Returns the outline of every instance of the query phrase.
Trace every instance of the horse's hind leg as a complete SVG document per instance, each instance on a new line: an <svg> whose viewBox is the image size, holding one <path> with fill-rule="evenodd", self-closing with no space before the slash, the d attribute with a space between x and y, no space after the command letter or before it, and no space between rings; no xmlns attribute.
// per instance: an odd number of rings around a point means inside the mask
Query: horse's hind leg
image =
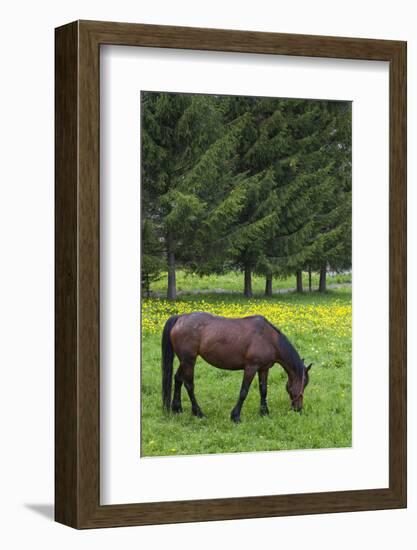
<svg viewBox="0 0 417 550"><path fill-rule="evenodd" d="M237 403L233 409L231 413L231 417L232 421L236 422L240 422L240 415L242 406L245 399L247 395L252 381L255 375L258 370L258 366L246 366L244 371L244 375L239 396Z"/></svg>
<svg viewBox="0 0 417 550"><path fill-rule="evenodd" d="M259 385L260 395L260 415L262 416L269 415L269 410L267 404L267 385L268 375L269 369L258 370Z"/></svg>
<svg viewBox="0 0 417 550"><path fill-rule="evenodd" d="M182 366L180 365L175 375L174 380L175 384L174 389L174 394L172 402L171 407L172 412L177 413L182 413L181 394L181 389L183 382Z"/></svg>
<svg viewBox="0 0 417 550"><path fill-rule="evenodd" d="M191 402L192 410L192 414L200 418L204 416L197 402L194 392L194 375L195 359L192 361L187 361L187 363L181 363L180 368L182 368L182 374L183 382L189 396Z"/></svg>

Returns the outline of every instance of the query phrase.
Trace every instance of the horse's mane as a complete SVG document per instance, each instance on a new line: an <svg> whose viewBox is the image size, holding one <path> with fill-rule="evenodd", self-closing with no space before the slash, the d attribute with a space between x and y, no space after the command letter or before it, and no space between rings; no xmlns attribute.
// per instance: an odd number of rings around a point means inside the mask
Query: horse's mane
<svg viewBox="0 0 417 550"><path fill-rule="evenodd" d="M269 326L279 335L281 351L286 360L293 366L296 371L296 373L299 377L303 377L303 369L304 365L297 351L288 338L285 334L269 321L265 319Z"/></svg>

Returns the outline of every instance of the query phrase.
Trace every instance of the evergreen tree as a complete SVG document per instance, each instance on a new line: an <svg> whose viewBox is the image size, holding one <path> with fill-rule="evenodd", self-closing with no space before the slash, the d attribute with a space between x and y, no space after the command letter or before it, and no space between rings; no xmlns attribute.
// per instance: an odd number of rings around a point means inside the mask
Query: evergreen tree
<svg viewBox="0 0 417 550"><path fill-rule="evenodd" d="M272 294L272 276L297 273L298 288L301 289L301 272L307 269L321 271L322 289L327 267L342 269L350 266L351 180L351 106L345 102L335 102L286 99L153 93L143 93L142 98L142 198L144 222L142 237L143 254L142 269L144 286L149 290L150 281L160 273L162 257L168 270L168 298L176 298L175 274L176 266L201 274L218 273L232 269L241 269L244 274L244 295L252 296L251 279L253 272L265 274L265 293Z"/></svg>
<svg viewBox="0 0 417 550"><path fill-rule="evenodd" d="M321 271L322 289L324 284L326 266L331 264L335 268L350 265L351 188L350 135L351 122L350 104L322 101L286 100L280 105L285 112L287 155L279 155L274 168L275 177L278 181L280 209L277 231L267 245L261 267L266 273L266 293L272 293L271 279L273 274L283 274L296 273L296 289L302 291L302 270L314 268Z"/></svg>
<svg viewBox="0 0 417 550"><path fill-rule="evenodd" d="M176 264L191 253L196 228L204 212L206 205L192 187L187 186L188 174L193 170L201 157L222 132L222 115L216 104L216 98L211 96L144 92L142 98L142 194L143 212L152 222L163 244L168 273L167 299L176 299Z"/></svg>
<svg viewBox="0 0 417 550"><path fill-rule="evenodd" d="M162 257L163 249L157 235L154 227L151 221L144 216L142 219L142 231L141 240L142 244L141 257L141 279L142 289L146 296L150 297L150 291L151 283L159 280L165 265Z"/></svg>
<svg viewBox="0 0 417 550"><path fill-rule="evenodd" d="M255 98L251 104L249 123L244 135L246 140L241 151L241 170L247 170L252 179L257 182L258 191L250 195L249 208L242 213L242 227L248 225L262 230L255 233L244 231L240 239L240 254L237 259L245 271L245 294L250 294L250 274L252 270L266 275L266 294L272 294L272 275L283 274L289 269L288 263L291 255L296 255L292 262L301 262L301 256L307 254L306 246L312 230L313 224L311 208L311 195L313 191L309 185L309 177L307 173L299 169L301 151L306 150L310 141L310 136L315 130L312 122L314 117L312 113L318 107L303 100L287 100L268 98ZM244 240L247 234L250 240Z"/></svg>
<svg viewBox="0 0 417 550"><path fill-rule="evenodd" d="M278 193L279 188L275 172L276 161L286 152L287 143L286 126L282 110L282 101L266 98L235 97L229 99L228 110L228 117L242 117L245 113L245 120L238 149L239 156L235 169L243 176L246 191L244 203L229 238L231 259L235 268L242 270L244 274L244 295L248 297L252 296L252 271L258 271L265 262L265 246L276 232L276 226L281 208Z"/></svg>
<svg viewBox="0 0 417 550"><path fill-rule="evenodd" d="M326 166L319 199L315 207L315 217L314 240L309 257L303 266L320 272L319 291L326 291L326 273L329 268L335 271L351 268L351 234L352 212L351 189L351 104L346 102L327 102L326 107L330 121L326 130L321 136L322 143L316 161L319 166Z"/></svg>

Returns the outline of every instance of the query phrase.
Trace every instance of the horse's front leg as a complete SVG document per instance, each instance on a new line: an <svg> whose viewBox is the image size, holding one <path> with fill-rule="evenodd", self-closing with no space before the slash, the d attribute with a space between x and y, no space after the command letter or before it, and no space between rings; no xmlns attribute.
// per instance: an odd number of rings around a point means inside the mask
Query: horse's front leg
<svg viewBox="0 0 417 550"><path fill-rule="evenodd" d="M260 397L260 415L263 416L269 415L269 410L267 404L267 384L269 369L258 370L259 385Z"/></svg>
<svg viewBox="0 0 417 550"><path fill-rule="evenodd" d="M244 370L244 374L240 392L238 400L236 404L231 413L231 420L237 423L240 422L240 415L242 406L245 400L249 390L252 381L255 375L258 370L258 366L246 366Z"/></svg>

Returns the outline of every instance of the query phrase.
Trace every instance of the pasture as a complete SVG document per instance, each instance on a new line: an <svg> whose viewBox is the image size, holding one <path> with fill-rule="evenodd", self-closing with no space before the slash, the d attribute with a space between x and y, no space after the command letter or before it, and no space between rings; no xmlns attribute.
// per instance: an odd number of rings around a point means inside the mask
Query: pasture
<svg viewBox="0 0 417 550"><path fill-rule="evenodd" d="M351 446L351 418L352 404L351 381L351 288L341 288L325 292L277 294L270 298L256 297L249 300L235 294L184 295L172 302L157 298L142 299L141 437L141 456L159 456L347 447ZM182 392L183 414L166 416L162 411L161 398L161 336L163 325L171 314L204 311L231 317L259 314L263 315L285 333L307 363L313 362L309 384L305 391L303 413L290 412L290 402L285 388L286 374L278 364L270 370L268 384L268 404L271 415L264 417L259 416L259 393L257 376L253 382L242 410L242 422L236 425L230 419L230 413L237 400L243 373L219 370L198 359L195 371L195 393L206 418L199 419L192 416L189 399L184 388ZM179 363L175 359L174 372Z"/></svg>
<svg viewBox="0 0 417 550"><path fill-rule="evenodd" d="M242 274L238 271L232 271L222 274L214 274L201 276L181 270L177 270L176 275L176 281L177 291L184 294L198 292L216 292L241 293L243 287ZM274 277L273 282L273 288L274 292L278 292L295 287L295 275L286 277ZM351 284L351 273L341 273L328 276L328 284L331 285ZM152 291L157 294L166 295L166 283L167 275L164 271L161 275L160 279L152 283ZM254 273L252 276L252 287L255 294L264 292L265 286L265 277ZM316 273L312 273L312 283L313 289L317 289L319 281L319 275ZM303 288L308 290L308 272L302 272Z"/></svg>

